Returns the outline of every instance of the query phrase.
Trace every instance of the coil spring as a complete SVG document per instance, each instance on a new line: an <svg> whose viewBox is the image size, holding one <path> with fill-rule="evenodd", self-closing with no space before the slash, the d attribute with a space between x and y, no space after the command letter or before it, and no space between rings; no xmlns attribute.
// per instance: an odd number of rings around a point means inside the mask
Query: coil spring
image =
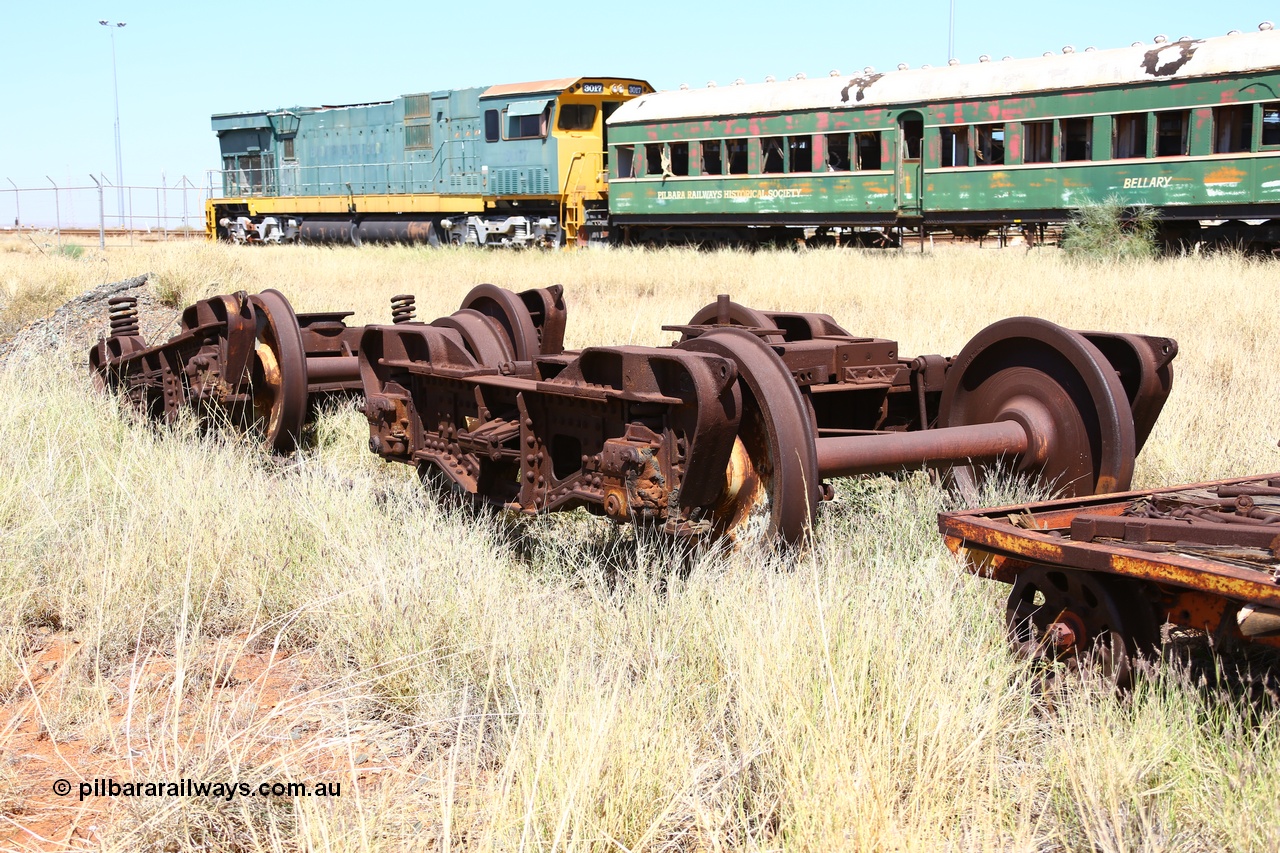
<svg viewBox="0 0 1280 853"><path fill-rule="evenodd" d="M139 336L137 298L132 296L111 297L108 302L110 326L112 336L123 337Z"/></svg>
<svg viewBox="0 0 1280 853"><path fill-rule="evenodd" d="M413 321L415 316L415 297L410 294L395 295L391 299L391 308L392 320L394 324L401 324Z"/></svg>

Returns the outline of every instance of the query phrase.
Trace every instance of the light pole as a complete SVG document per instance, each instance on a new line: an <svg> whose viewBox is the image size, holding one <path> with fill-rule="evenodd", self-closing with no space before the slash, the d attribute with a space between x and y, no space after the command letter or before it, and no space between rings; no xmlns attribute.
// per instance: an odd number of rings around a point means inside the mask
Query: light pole
<svg viewBox="0 0 1280 853"><path fill-rule="evenodd" d="M118 200L118 213L122 224L124 219L124 188L122 170L121 142L119 108L118 83L114 37L116 29L126 27L126 22L110 22L106 20L99 20L99 24L108 28L111 35L113 75L113 86L115 105L115 147Z"/></svg>

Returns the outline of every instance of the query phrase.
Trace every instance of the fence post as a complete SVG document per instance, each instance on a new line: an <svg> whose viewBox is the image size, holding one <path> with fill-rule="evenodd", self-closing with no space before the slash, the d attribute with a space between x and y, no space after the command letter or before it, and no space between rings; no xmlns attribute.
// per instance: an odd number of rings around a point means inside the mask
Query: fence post
<svg viewBox="0 0 1280 853"><path fill-rule="evenodd" d="M55 230L59 252L61 251L60 216L59 189L52 178L46 175L46 178L54 188L55 208Z"/></svg>
<svg viewBox="0 0 1280 853"><path fill-rule="evenodd" d="M14 188L15 198L15 206L16 210L15 215L15 229L20 231L20 210L19 191L16 185L11 178L6 178Z"/></svg>
<svg viewBox="0 0 1280 853"><path fill-rule="evenodd" d="M103 199L103 186L101 181L95 176L91 174L90 176L97 186L99 203L99 223L100 249L105 251L105 227Z"/></svg>
<svg viewBox="0 0 1280 853"><path fill-rule="evenodd" d="M181 183L182 189L183 205L184 238L189 238L190 234L188 211L187 186L190 183L187 176L183 175Z"/></svg>

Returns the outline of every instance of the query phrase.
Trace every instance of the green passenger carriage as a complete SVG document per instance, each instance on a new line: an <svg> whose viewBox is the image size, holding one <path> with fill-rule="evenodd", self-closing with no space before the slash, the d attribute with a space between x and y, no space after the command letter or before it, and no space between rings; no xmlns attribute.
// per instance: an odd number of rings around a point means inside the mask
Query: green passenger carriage
<svg viewBox="0 0 1280 853"><path fill-rule="evenodd" d="M1002 225L1030 226L1064 221L1073 207L1110 198L1158 209L1165 239L1213 238L1280 243L1280 230L1269 221L1280 217L1280 35L1263 23L1260 32L1145 44L1115 50L1075 52L967 65L858 74L655 93L632 100L610 119L611 180L608 200L616 238L638 242L791 242L803 234L811 241L864 239L870 229L950 230L978 234Z"/></svg>

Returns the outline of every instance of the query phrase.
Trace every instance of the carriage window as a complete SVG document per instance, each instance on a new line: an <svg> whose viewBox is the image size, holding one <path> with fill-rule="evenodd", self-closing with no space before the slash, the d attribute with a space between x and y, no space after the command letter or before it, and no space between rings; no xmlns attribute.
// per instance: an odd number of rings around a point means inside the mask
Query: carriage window
<svg viewBox="0 0 1280 853"><path fill-rule="evenodd" d="M561 104L556 126L561 130L570 131L588 131L593 128L597 109L594 104Z"/></svg>
<svg viewBox="0 0 1280 853"><path fill-rule="evenodd" d="M1024 153L1024 162L1031 163L1045 163L1052 161L1053 121L1048 121L1024 122L1025 138Z"/></svg>
<svg viewBox="0 0 1280 853"><path fill-rule="evenodd" d="M1262 137L1261 141L1263 145L1280 145L1280 103L1268 103L1262 105Z"/></svg>
<svg viewBox="0 0 1280 853"><path fill-rule="evenodd" d="M646 157L645 172L646 176L661 176L663 173L663 166L662 162L664 145L661 143L649 143L644 146Z"/></svg>
<svg viewBox="0 0 1280 853"><path fill-rule="evenodd" d="M1253 106L1249 105L1223 106L1215 108L1213 112L1214 134L1213 153L1248 152L1252 143Z"/></svg>
<svg viewBox="0 0 1280 853"><path fill-rule="evenodd" d="M485 111L484 119L485 123L485 138L486 142L497 142L499 139L499 129L500 125L498 109L490 109Z"/></svg>
<svg viewBox="0 0 1280 853"><path fill-rule="evenodd" d="M808 136L797 136L788 138L790 172L813 172L812 153L812 138Z"/></svg>
<svg viewBox="0 0 1280 853"><path fill-rule="evenodd" d="M975 157L976 165L980 166L1003 165L1005 161L1004 152L1005 129L1003 124L990 124L974 126L975 138Z"/></svg>
<svg viewBox="0 0 1280 853"><path fill-rule="evenodd" d="M851 167L848 134L827 134L825 138L826 164L828 171L849 171Z"/></svg>
<svg viewBox="0 0 1280 853"><path fill-rule="evenodd" d="M743 139L731 139L726 141L729 170L729 174L747 174L748 158L747 141Z"/></svg>
<svg viewBox="0 0 1280 853"><path fill-rule="evenodd" d="M964 167L969 165L969 128L965 126L941 127L941 167Z"/></svg>
<svg viewBox="0 0 1280 853"><path fill-rule="evenodd" d="M618 177L623 178L630 178L635 177L634 164L634 148L631 146L618 146L616 150L617 152Z"/></svg>
<svg viewBox="0 0 1280 853"><path fill-rule="evenodd" d="M1113 126L1113 158L1118 159L1141 157L1146 157L1147 114L1142 113L1115 116Z"/></svg>
<svg viewBox="0 0 1280 853"><path fill-rule="evenodd" d="M705 141L701 143L702 161L702 175L722 175L722 165L721 142L717 141Z"/></svg>
<svg viewBox="0 0 1280 853"><path fill-rule="evenodd" d="M881 151L880 134L876 132L863 132L855 134L857 150L857 169L877 171L881 169Z"/></svg>
<svg viewBox="0 0 1280 853"><path fill-rule="evenodd" d="M672 142L669 147L670 161L669 170L672 175L679 176L687 176L689 173L689 144L686 142Z"/></svg>
<svg viewBox="0 0 1280 853"><path fill-rule="evenodd" d="M1156 113L1156 157L1175 156L1182 156L1188 153L1189 110L1176 110Z"/></svg>
<svg viewBox="0 0 1280 853"><path fill-rule="evenodd" d="M762 154L762 172L768 174L785 172L783 155L784 145L784 137L765 137L760 139Z"/></svg>
<svg viewBox="0 0 1280 853"><path fill-rule="evenodd" d="M1092 118L1068 118L1061 120L1062 146L1062 161L1092 160Z"/></svg>

